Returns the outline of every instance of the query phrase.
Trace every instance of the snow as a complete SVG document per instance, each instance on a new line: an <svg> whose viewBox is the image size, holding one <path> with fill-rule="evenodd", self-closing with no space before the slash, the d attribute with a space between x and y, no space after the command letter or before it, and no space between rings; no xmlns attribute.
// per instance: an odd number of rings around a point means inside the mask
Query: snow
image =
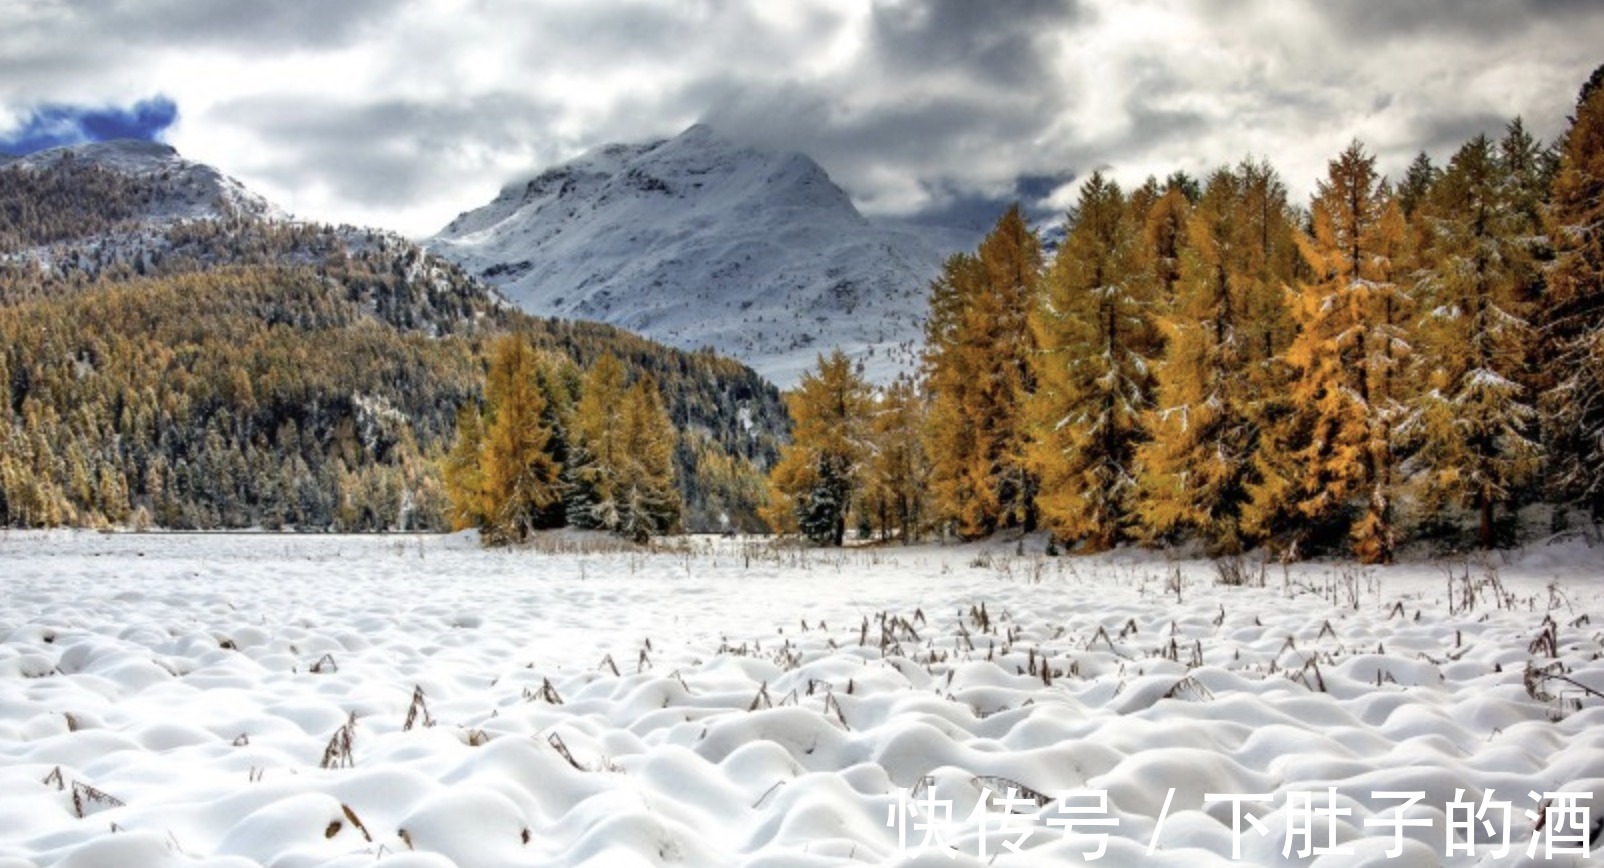
<svg viewBox="0 0 1604 868"><path fill-rule="evenodd" d="M1325 562L1249 569L1265 587L1220 586L1214 564L1133 550L1080 559L1017 554L1013 543L810 551L742 539L692 539L649 554L580 534L552 535L528 551L481 551L470 536L165 535L7 532L0 546L0 866L903 865L1073 864L1104 846L1103 864L1522 865L1543 794L1573 791L1594 820L1604 806L1604 699L1604 590L1597 552L1578 543L1530 548L1483 564L1418 562L1380 569ZM1509 802L1511 841L1479 831L1472 856L1446 838L1454 807ZM1583 864L1578 854L1545 855L1541 836L1534 864ZM1267 828L1233 830L1237 808ZM958 852L918 847L928 830ZM1390 791L1422 796L1407 809ZM1013 813L996 805L1013 788Z"/></svg>
<svg viewBox="0 0 1604 868"><path fill-rule="evenodd" d="M699 124L672 139L645 144L605 146L502 191L493 202L460 216L424 245L495 285L516 304L533 314L605 321L667 344L690 350L709 346L745 362L781 386L794 385L822 352L837 346L862 363L870 379L883 382L916 366L928 287L948 253L977 241L966 234L865 219L818 165L802 154L761 151L738 144Z"/></svg>
<svg viewBox="0 0 1604 868"><path fill-rule="evenodd" d="M90 163L134 178L159 179L159 196L142 203L140 218L146 224L163 225L194 219L212 220L232 214L263 219L284 220L282 211L232 178L207 165L185 160L169 145L141 140L114 140L46 149L1 164L7 169L46 171L65 163Z"/></svg>

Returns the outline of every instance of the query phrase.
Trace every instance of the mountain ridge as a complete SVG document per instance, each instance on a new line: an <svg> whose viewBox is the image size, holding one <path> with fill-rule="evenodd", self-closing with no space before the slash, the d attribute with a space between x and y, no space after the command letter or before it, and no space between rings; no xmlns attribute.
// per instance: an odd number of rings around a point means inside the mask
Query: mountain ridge
<svg viewBox="0 0 1604 868"><path fill-rule="evenodd" d="M284 211L213 166L186 159L173 147L164 143L134 139L117 139L104 141L54 147L27 154L0 158L0 168L40 172L70 170L75 167L97 167L135 178L150 179L158 176L170 188L188 193L185 197L164 200L171 212L145 215L158 220L198 219L234 215L265 219L287 220L288 216Z"/></svg>
<svg viewBox="0 0 1604 868"><path fill-rule="evenodd" d="M687 350L710 347L738 358L782 386L794 385L819 353L838 345L861 363L870 379L884 381L915 368L922 339L926 290L953 244L942 233L866 219L820 165L802 153L765 151L743 145L700 123L674 137L636 144L607 144L504 188L488 205L460 214L423 245L495 285L514 303L534 314L599 320Z"/></svg>

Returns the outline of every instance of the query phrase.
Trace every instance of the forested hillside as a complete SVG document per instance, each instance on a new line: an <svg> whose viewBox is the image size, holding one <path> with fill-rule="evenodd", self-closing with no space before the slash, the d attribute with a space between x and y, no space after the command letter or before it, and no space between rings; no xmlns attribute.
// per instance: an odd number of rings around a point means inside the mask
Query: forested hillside
<svg viewBox="0 0 1604 868"><path fill-rule="evenodd" d="M0 167L0 388L7 416L0 418L0 525L29 526L120 524L177 528L284 527L349 530L445 528L449 522L439 474L461 408L481 400L489 341L509 333L582 369L605 352L623 358L633 375L651 377L678 431L674 453L686 527L709 529L756 523L761 468L772 460L786 425L775 389L739 364L707 354L675 352L610 328L533 319L510 309L483 285L403 239L381 232L271 220L240 195L206 197L192 164L129 165L72 154Z"/></svg>

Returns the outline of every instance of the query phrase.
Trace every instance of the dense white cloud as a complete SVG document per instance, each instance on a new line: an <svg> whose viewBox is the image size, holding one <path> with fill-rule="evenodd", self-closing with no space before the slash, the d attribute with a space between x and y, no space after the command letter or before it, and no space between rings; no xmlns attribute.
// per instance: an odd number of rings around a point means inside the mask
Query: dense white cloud
<svg viewBox="0 0 1604 868"><path fill-rule="evenodd" d="M1590 0L1354 0L997 0L692 0L683 3L646 0L285 0L243 4L225 0L0 0L0 132L40 105L124 105L159 94L175 101L180 115L166 139L193 158L216 164L301 215L430 232L515 177L604 142L672 135L698 119L759 143L813 154L867 211L985 223L1012 197L1060 208L1073 196L1073 178L1103 166L1127 184L1180 168L1197 174L1251 154L1271 158L1295 191L1307 191L1328 160L1355 136L1365 141L1389 171L1398 171L1421 149L1442 159L1463 139L1521 114L1539 136L1558 134L1578 88L1604 56L1604 5Z"/></svg>

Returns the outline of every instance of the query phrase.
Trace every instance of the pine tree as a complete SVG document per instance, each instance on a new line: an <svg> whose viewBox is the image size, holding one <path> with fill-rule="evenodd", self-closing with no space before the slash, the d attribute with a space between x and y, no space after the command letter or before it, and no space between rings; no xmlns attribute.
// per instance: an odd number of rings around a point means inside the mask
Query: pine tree
<svg viewBox="0 0 1604 868"><path fill-rule="evenodd" d="M1413 218L1416 212L1426 201L1441 174L1425 152L1420 152L1408 167L1403 181L1398 188L1397 195L1399 204L1406 218Z"/></svg>
<svg viewBox="0 0 1604 868"><path fill-rule="evenodd" d="M960 254L950 258L931 288L931 315L927 322L924 366L925 388L931 396L926 449L931 461L931 498L936 520L950 522L960 536L973 539L1007 527L1033 528L1036 520L1036 480L1026 467L1027 426L1023 417L1024 402L1035 387L1029 360L1035 351L1034 336L1026 321L1038 298L1041 267L1040 244L1016 205L1003 215L974 255Z"/></svg>
<svg viewBox="0 0 1604 868"><path fill-rule="evenodd" d="M1097 173L1082 188L1070 230L1048 274L1043 301L1032 311L1031 326L1041 350L1035 357L1037 387L1028 409L1034 426L1029 465L1042 481L1039 505L1044 519L1060 539L1083 542L1091 551L1110 548L1126 537L1133 511L1134 451L1144 434L1140 420L1151 399L1150 361L1158 352L1158 339L1151 321L1152 289L1141 267L1137 225L1118 186Z"/></svg>
<svg viewBox="0 0 1604 868"><path fill-rule="evenodd" d="M1571 124L1563 139L1561 160L1552 190L1551 215L1555 262L1549 273L1542 336L1550 386L1542 397L1543 422L1552 457L1551 484L1560 499L1584 507L1595 522L1604 519L1604 67L1598 68L1583 88Z"/></svg>
<svg viewBox="0 0 1604 868"><path fill-rule="evenodd" d="M870 404L869 388L840 349L819 357L816 370L806 372L797 388L786 396L793 423L792 443L783 448L770 477L771 496L765 517L776 530L798 530L817 544L839 546L844 542L849 512L859 492L863 463L867 454L866 433Z"/></svg>
<svg viewBox="0 0 1604 868"><path fill-rule="evenodd" d="M1427 225L1426 276L1419 290L1426 313L1420 327L1418 366L1424 382L1405 430L1416 450L1411 460L1428 514L1439 511L1444 503L1470 507L1478 518L1478 542L1484 549L1494 546L1494 509L1537 472L1541 447L1531 436L1537 415L1521 383L1534 342L1522 298L1532 271L1528 231L1520 204L1519 165L1503 159L1491 141L1480 135L1457 151L1423 208Z"/></svg>
<svg viewBox="0 0 1604 868"><path fill-rule="evenodd" d="M1300 250L1314 274L1314 282L1300 283L1290 302L1298 333L1284 355L1295 376L1289 388L1290 412L1276 422L1272 438L1258 451L1251 500L1243 512L1250 528L1258 533L1291 532L1294 547L1301 538L1322 537L1334 527L1347 527L1355 554L1368 563L1389 561L1396 542L1392 511L1395 427L1402 407L1399 397L1404 385L1398 369L1409 348L1403 324L1409 303L1396 282L1402 263L1406 227L1402 213L1370 155L1355 141L1333 162L1313 201L1311 233L1299 240Z"/></svg>

